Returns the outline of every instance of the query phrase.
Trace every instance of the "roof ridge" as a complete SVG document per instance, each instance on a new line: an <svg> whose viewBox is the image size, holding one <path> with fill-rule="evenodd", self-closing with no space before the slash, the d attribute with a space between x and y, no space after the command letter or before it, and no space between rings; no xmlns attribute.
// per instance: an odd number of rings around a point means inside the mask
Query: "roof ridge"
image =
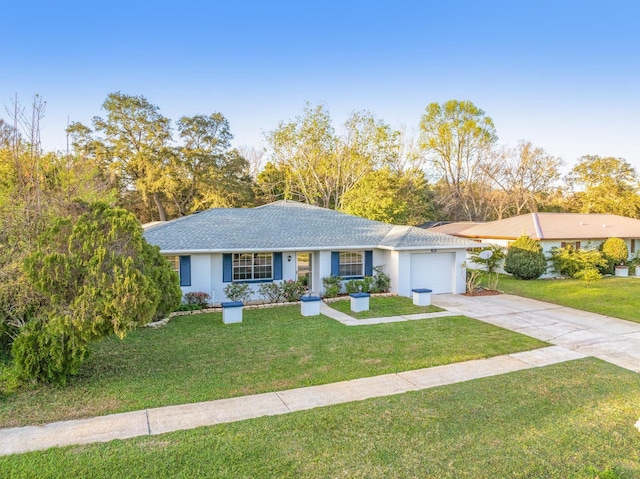
<svg viewBox="0 0 640 479"><path fill-rule="evenodd" d="M544 237L537 212L532 212L531 214L532 216L534 229L539 240L544 239Z"/></svg>
<svg viewBox="0 0 640 479"><path fill-rule="evenodd" d="M381 239L380 244L383 244L386 239L395 231L397 231L402 228L404 228L404 232L396 239L396 243L400 242L403 239L407 236L413 227L409 225L390 225L391 227L385 234Z"/></svg>

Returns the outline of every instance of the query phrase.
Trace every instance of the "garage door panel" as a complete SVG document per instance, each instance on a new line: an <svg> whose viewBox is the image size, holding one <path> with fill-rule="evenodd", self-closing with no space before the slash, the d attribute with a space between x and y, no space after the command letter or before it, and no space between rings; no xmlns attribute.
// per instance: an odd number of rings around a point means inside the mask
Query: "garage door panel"
<svg viewBox="0 0 640 479"><path fill-rule="evenodd" d="M410 281L411 289L422 288L427 288L432 290L434 294L447 293L453 292L453 279L455 260L455 253L413 253L411 256Z"/></svg>

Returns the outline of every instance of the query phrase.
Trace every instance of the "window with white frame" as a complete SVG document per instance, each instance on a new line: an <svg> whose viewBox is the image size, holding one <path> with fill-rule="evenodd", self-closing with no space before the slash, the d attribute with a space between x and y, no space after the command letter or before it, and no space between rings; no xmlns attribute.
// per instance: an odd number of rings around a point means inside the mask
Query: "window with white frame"
<svg viewBox="0 0 640 479"><path fill-rule="evenodd" d="M168 260L171 265L173 270L180 274L180 265L179 256L175 255L168 255L164 257Z"/></svg>
<svg viewBox="0 0 640 479"><path fill-rule="evenodd" d="M232 266L233 272L233 281L246 281L268 279L273 279L273 253L234 253Z"/></svg>
<svg viewBox="0 0 640 479"><path fill-rule="evenodd" d="M364 276L364 253L361 251L341 251L339 257L339 276L343 277L358 276Z"/></svg>

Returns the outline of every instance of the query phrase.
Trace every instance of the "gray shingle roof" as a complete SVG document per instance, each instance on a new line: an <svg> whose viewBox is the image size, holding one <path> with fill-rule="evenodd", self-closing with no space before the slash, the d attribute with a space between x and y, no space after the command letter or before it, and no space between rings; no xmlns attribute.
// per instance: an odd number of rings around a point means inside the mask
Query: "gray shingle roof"
<svg viewBox="0 0 640 479"><path fill-rule="evenodd" d="M468 240L409 226L396 226L327 209L290 201L280 201L263 206L245 209L233 208L216 208L181 218L147 227L144 235L150 243L160 246L163 252L198 252L267 251L313 249L381 248L387 249L466 248L476 244Z"/></svg>

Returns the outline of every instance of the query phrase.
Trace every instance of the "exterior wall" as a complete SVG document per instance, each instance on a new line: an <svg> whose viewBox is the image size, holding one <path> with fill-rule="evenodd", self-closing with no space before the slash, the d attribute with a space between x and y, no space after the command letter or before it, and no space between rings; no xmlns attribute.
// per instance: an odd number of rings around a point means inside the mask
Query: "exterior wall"
<svg viewBox="0 0 640 479"><path fill-rule="evenodd" d="M283 281L290 280L296 280L297 274L297 252L282 252L282 273Z"/></svg>
<svg viewBox="0 0 640 479"><path fill-rule="evenodd" d="M319 251L315 256L319 257L318 258L318 267L316 270L318 275L316 283L319 295L324 293L324 288L322 284L322 278L327 277L331 275L331 251Z"/></svg>
<svg viewBox="0 0 640 479"><path fill-rule="evenodd" d="M458 294L462 294L466 292L466 250L460 249L455 250L454 280L453 289L453 293Z"/></svg>
<svg viewBox="0 0 640 479"><path fill-rule="evenodd" d="M210 295L215 299L212 293L214 288L211 281L212 279L210 272L212 268L211 259L212 259L210 254L191 254L191 286L181 286L183 294L189 292L204 292Z"/></svg>
<svg viewBox="0 0 640 479"><path fill-rule="evenodd" d="M420 251L405 251L395 252L397 255L395 266L394 276L398 278L396 287L391 290L399 295L407 297L412 297L411 288L411 280L410 276L411 266L411 253L417 253Z"/></svg>
<svg viewBox="0 0 640 479"><path fill-rule="evenodd" d="M223 282L222 268L223 256L220 252L211 254L191 254L191 286L181 286L183 293L203 291L211 295L213 302L218 303L229 300L224 293L224 289L229 283ZM410 263L411 253L425 251L394 251L373 249L373 267L383 265L384 272L391 278L391 291L407 297L411 297L410 282ZM331 275L331 251L320 251L306 250L302 252L313 252L312 274L313 288L312 294L323 294L322 278L326 277ZM442 250L446 252L455 252L454 292L462 294L465 290L465 275L462 264L466 254L464 250ZM291 280L296 280L297 270L297 252L283 252L283 279L275 282ZM252 300L261 300L258 290L261 283L249 283L252 291ZM291 262L287 259L291 255Z"/></svg>

